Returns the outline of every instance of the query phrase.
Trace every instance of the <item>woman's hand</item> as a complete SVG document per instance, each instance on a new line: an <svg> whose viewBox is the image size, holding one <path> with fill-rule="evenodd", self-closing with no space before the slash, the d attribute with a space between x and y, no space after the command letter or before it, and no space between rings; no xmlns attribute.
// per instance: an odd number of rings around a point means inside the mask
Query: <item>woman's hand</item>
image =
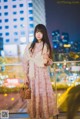
<svg viewBox="0 0 80 119"><path fill-rule="evenodd" d="M50 65L54 64L53 63L52 59L50 59L48 54L43 54L44 64L45 66Z"/></svg>
<svg viewBox="0 0 80 119"><path fill-rule="evenodd" d="M46 66L47 66L49 61L49 57L48 54L43 54L44 64Z"/></svg>
<svg viewBox="0 0 80 119"><path fill-rule="evenodd" d="M47 60L48 62L50 58L49 58L48 54L43 54L43 58Z"/></svg>

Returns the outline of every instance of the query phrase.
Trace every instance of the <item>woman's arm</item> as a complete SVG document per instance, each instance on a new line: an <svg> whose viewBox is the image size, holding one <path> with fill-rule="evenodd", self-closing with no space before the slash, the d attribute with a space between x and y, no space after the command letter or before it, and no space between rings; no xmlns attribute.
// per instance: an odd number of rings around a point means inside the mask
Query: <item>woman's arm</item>
<svg viewBox="0 0 80 119"><path fill-rule="evenodd" d="M50 65L54 64L53 63L53 61L49 56L50 52L48 48L47 50L47 45L45 43L43 51L43 56L44 64L45 66Z"/></svg>
<svg viewBox="0 0 80 119"><path fill-rule="evenodd" d="M25 51L24 49L24 53L22 59L23 70L24 76L24 83L29 82L29 76L28 78L29 72L29 63L28 54L28 50L29 46L26 46Z"/></svg>
<svg viewBox="0 0 80 119"><path fill-rule="evenodd" d="M46 54L43 54L44 64L45 66L52 65L53 64L53 60L49 58L49 54L48 53L44 53Z"/></svg>

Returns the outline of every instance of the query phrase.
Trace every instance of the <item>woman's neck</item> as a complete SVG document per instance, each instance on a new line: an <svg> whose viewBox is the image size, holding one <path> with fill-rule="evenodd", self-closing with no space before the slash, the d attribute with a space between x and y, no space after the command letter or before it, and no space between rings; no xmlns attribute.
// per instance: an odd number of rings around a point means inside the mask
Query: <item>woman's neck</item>
<svg viewBox="0 0 80 119"><path fill-rule="evenodd" d="M41 43L42 41L43 40L39 40L38 43Z"/></svg>

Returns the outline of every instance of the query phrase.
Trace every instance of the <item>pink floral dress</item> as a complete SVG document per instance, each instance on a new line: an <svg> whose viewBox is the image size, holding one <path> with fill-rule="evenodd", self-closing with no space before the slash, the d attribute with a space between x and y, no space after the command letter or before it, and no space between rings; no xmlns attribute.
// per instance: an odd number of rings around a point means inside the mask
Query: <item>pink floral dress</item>
<svg viewBox="0 0 80 119"><path fill-rule="evenodd" d="M50 76L48 70L48 66L42 67L37 66L35 62L34 64L34 78L31 78L29 77L31 89L31 99L29 99L27 100L27 104L28 112L26 113L29 113L31 119L50 119L50 117L54 117L53 116L58 114L57 106L56 101L55 95L53 90L52 87L50 80ZM24 70L26 74L27 76L29 72L29 61L27 59L27 50L26 48L24 55L23 62ZM33 54L33 58L36 54L38 54L40 50L42 50L43 45L42 41L41 43L36 43Z"/></svg>

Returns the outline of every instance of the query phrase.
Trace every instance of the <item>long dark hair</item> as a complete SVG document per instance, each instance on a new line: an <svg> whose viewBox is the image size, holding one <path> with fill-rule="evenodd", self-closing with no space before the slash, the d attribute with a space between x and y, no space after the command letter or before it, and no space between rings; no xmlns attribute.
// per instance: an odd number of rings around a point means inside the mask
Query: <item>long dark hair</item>
<svg viewBox="0 0 80 119"><path fill-rule="evenodd" d="M43 43L43 47L44 49L44 44L48 45L47 46L47 50L51 51L50 52L49 57L52 58L52 51L49 39L46 27L42 24L38 24L35 28L34 33L34 38L33 42L32 42L30 47L31 51L34 49L35 43L39 42L38 41L35 36L36 32L39 31L43 34L43 38L42 39Z"/></svg>

